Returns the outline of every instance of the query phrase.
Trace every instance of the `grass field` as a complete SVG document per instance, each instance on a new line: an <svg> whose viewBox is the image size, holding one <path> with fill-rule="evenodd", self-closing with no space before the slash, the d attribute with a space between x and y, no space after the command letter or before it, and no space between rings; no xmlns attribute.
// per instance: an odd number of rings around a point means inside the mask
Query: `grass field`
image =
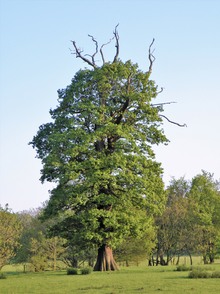
<svg viewBox="0 0 220 294"><path fill-rule="evenodd" d="M0 294L15 294L19 293L24 294L30 294L34 293L38 294L55 293L60 293L65 294L72 293L105 294L128 293L145 293L149 294L154 293L170 293L185 294L190 293L199 294L220 293L220 279L188 279L188 272L177 272L175 266L157 267L149 267L142 265L138 267L132 266L127 268L123 267L117 272L94 272L88 275L79 275L75 276L67 275L66 271L35 273L22 273L21 267L9 266L5 266L2 271L6 274L7 279L0 279ZM215 265L203 266L210 270L216 270L220 271L220 264L213 264Z"/></svg>

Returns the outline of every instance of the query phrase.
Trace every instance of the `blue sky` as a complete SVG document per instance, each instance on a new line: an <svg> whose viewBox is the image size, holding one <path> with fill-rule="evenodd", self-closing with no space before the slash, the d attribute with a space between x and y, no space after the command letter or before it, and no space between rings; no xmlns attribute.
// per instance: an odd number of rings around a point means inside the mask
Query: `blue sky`
<svg viewBox="0 0 220 294"><path fill-rule="evenodd" d="M143 71L148 69L147 49L150 43L155 37L155 60L152 77L160 87L164 87L164 91L158 98L158 102L177 101L175 104L167 105L164 114L174 121L187 124L187 128L181 128L164 121L164 130L170 140L169 145L155 148L157 160L161 162L164 169L164 180L167 185L173 175L176 179L184 175L186 179L191 179L203 169L212 173L216 179L220 179L220 70L220 1L206 0L153 0L102 1L94 0L89 1L81 0L0 0L0 89L0 203L3 207L7 202L14 212L37 207L49 197L50 184L41 184L39 180L41 164L35 157L35 152L28 143L36 133L40 125L50 120L49 109L57 106L57 90L67 86L76 72L87 65L70 53L71 44L70 40L74 40L87 53L93 53L94 47L87 35L92 34L102 44L110 39L115 25L119 22L120 46L120 57L123 61L130 59L138 64ZM106 59L112 60L114 53L114 43L105 48Z"/></svg>

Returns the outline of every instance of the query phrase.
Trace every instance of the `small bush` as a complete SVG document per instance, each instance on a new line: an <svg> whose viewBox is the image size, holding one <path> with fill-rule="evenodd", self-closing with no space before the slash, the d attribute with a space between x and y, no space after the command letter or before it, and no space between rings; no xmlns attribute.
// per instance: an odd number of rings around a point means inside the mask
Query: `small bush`
<svg viewBox="0 0 220 294"><path fill-rule="evenodd" d="M179 265L178 267L177 265L176 271L189 271L193 269L189 266L183 265Z"/></svg>
<svg viewBox="0 0 220 294"><path fill-rule="evenodd" d="M77 275L78 273L78 269L76 268L68 268L67 271L67 275Z"/></svg>
<svg viewBox="0 0 220 294"><path fill-rule="evenodd" d="M214 271L211 276L211 278L220 278L220 271Z"/></svg>
<svg viewBox="0 0 220 294"><path fill-rule="evenodd" d="M0 279L6 279L7 278L5 274L4 273L0 273Z"/></svg>
<svg viewBox="0 0 220 294"><path fill-rule="evenodd" d="M92 268L88 267L89 268L82 268L81 270L81 274L84 275L90 274L92 272Z"/></svg>
<svg viewBox="0 0 220 294"><path fill-rule="evenodd" d="M203 270L199 269L193 269L189 274L189 278L197 278L195 279L200 278L211 278L212 274L202 269Z"/></svg>
<svg viewBox="0 0 220 294"><path fill-rule="evenodd" d="M212 273L211 275L211 273L206 271L202 271L200 275L199 274L199 278L211 278Z"/></svg>

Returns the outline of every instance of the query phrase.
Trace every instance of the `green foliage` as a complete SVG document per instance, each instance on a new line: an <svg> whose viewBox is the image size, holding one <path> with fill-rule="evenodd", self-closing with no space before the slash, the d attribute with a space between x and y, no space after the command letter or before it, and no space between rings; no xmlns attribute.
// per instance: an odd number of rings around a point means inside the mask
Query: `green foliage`
<svg viewBox="0 0 220 294"><path fill-rule="evenodd" d="M67 275L77 275L79 272L80 271L76 268L68 268L67 271Z"/></svg>
<svg viewBox="0 0 220 294"><path fill-rule="evenodd" d="M127 266L132 262L136 264L138 264L143 260L147 258L151 253L155 245L155 230L152 225L149 224L149 229L145 231L145 235L140 238L134 237L125 238L123 242L118 246L114 252L116 257L117 261L121 262L125 262Z"/></svg>
<svg viewBox="0 0 220 294"><path fill-rule="evenodd" d="M24 211L17 214L18 218L21 223L23 228L20 240L21 245L16 252L16 256L13 258L13 262L18 263L28 263L32 255L31 250L31 241L33 238L38 240L39 234L43 233L44 234L45 233L47 228L46 224L41 222L39 219L40 210L38 209L36 210Z"/></svg>
<svg viewBox="0 0 220 294"><path fill-rule="evenodd" d="M203 254L204 263L212 263L217 252L217 245L219 241L220 229L219 231L220 225L220 210L217 210L220 206L219 182L215 181L212 174L211 174L202 170L202 174L198 175L192 179L191 189L189 193L189 200L193 208L191 216L192 216L191 221L193 224L194 233L197 240L196 250Z"/></svg>
<svg viewBox="0 0 220 294"><path fill-rule="evenodd" d="M156 218L156 223L158 228L157 235L157 255L163 256L165 254L167 258L168 263L174 255L187 254L192 255L192 253L202 254L203 256L204 263L213 263L216 255L220 249L220 225L219 221L220 211L219 209L220 205L219 182L214 180L213 175L202 170L202 173L194 177L191 181L186 181L183 177L178 180L173 178L167 190L168 200L166 208L161 216Z"/></svg>
<svg viewBox="0 0 220 294"><path fill-rule="evenodd" d="M215 209L219 207L220 200L218 188L219 188L219 183L213 179L213 174L207 173L209 172L202 171L202 174L195 176L192 180L192 184L191 189L189 194L189 198L197 204L196 216L200 225L206 225L204 226L212 225L213 223L213 219L217 221L216 217L220 214L218 210Z"/></svg>
<svg viewBox="0 0 220 294"><path fill-rule="evenodd" d="M157 217L156 221L157 229L158 227L157 234L157 255L161 256L165 253L167 259L166 262L168 264L172 258L174 256L180 253L182 249L185 249L185 245L191 245L189 238L188 230L190 226L187 219L188 207L188 203L186 199L172 196L172 202L171 200L161 216ZM188 240L185 240L185 233L187 233Z"/></svg>
<svg viewBox="0 0 220 294"><path fill-rule="evenodd" d="M215 271L213 272L212 273L211 278L220 278L220 271Z"/></svg>
<svg viewBox="0 0 220 294"><path fill-rule="evenodd" d="M175 179L173 176L172 178L166 192L167 192L167 200L168 198L167 206L172 205L173 200L175 202L177 199L180 200L183 198L187 197L190 187L190 182L184 179L186 178L182 177L179 179Z"/></svg>
<svg viewBox="0 0 220 294"><path fill-rule="evenodd" d="M211 278L212 276L212 274L204 269L202 268L196 268L198 269L194 269L189 273L188 277L191 278L196 278L194 279L201 278Z"/></svg>
<svg viewBox="0 0 220 294"><path fill-rule="evenodd" d="M32 254L30 261L35 271L42 271L46 269L51 267L54 270L56 270L58 256L59 257L65 250L63 246L65 242L66 241L59 237L47 238L45 237L42 232L40 232L38 238L32 238L31 241L31 246L30 250Z"/></svg>
<svg viewBox="0 0 220 294"><path fill-rule="evenodd" d="M82 275L87 275L92 273L92 268L90 267L86 267L88 268L81 268L80 271Z"/></svg>
<svg viewBox="0 0 220 294"><path fill-rule="evenodd" d="M4 273L0 273L0 279L6 279L7 277Z"/></svg>
<svg viewBox="0 0 220 294"><path fill-rule="evenodd" d="M93 266L94 263L96 258L96 251L95 249L88 246L83 246L80 244L76 244L76 241L74 244L70 242L65 244L65 252L62 254L61 259L68 267L79 267L79 263L83 261L87 261L90 266Z"/></svg>
<svg viewBox="0 0 220 294"><path fill-rule="evenodd" d="M213 271L213 269L209 267L205 266L206 267L193 267L191 272L189 274L189 278L220 278L220 271L216 270L217 271Z"/></svg>
<svg viewBox="0 0 220 294"><path fill-rule="evenodd" d="M11 212L7 209L2 209L0 206L0 270L11 258L15 256L16 249L20 247L20 245L19 240L21 235L22 229L21 223L20 223L18 218L17 215Z"/></svg>
<svg viewBox="0 0 220 294"><path fill-rule="evenodd" d="M30 262L32 267L31 266L32 271L39 272L44 271L47 267L48 266L47 259L45 256L38 254L39 255L34 255L30 258Z"/></svg>
<svg viewBox="0 0 220 294"><path fill-rule="evenodd" d="M179 265L178 267L177 265L176 271L188 271L192 270L192 267L191 266L183 265Z"/></svg>
<svg viewBox="0 0 220 294"><path fill-rule="evenodd" d="M53 226L52 232L70 241L74 244L91 244L97 247L106 244L114 249L126 238L131 236L141 238L149 228L149 221L164 208L165 199L164 188L161 176L162 172L160 164L156 162L152 146L168 142L161 127L162 123L160 115L162 107L153 106L152 100L157 97L157 87L153 81L149 79L149 74L139 70L137 65L128 61L124 63L119 61L111 63L105 63L102 67L91 70L81 70L77 72L70 85L59 91L58 107L50 112L53 122L41 125L38 132L31 142L43 164L41 180L57 183L56 187L51 191L51 196L47 206L44 211L44 218L57 217L57 224Z"/></svg>

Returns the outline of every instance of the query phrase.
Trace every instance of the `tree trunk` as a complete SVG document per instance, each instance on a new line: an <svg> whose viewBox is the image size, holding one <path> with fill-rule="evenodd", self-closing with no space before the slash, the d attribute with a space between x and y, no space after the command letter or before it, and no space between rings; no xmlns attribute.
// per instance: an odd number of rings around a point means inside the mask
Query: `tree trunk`
<svg viewBox="0 0 220 294"><path fill-rule="evenodd" d="M94 267L94 271L104 271L119 270L119 269L114 259L112 249L106 245L104 243L98 250L98 254L96 263Z"/></svg>
<svg viewBox="0 0 220 294"><path fill-rule="evenodd" d="M213 264L214 262L214 254L210 254L209 258L210 260L210 264Z"/></svg>
<svg viewBox="0 0 220 294"><path fill-rule="evenodd" d="M74 257L73 257L71 261L71 266L75 268L78 268L79 264L78 266L78 259Z"/></svg>
<svg viewBox="0 0 220 294"><path fill-rule="evenodd" d="M190 259L190 263L191 267L193 263L192 259L192 256L190 252L188 252Z"/></svg>
<svg viewBox="0 0 220 294"><path fill-rule="evenodd" d="M179 265L180 255L178 254L176 263L177 267Z"/></svg>
<svg viewBox="0 0 220 294"><path fill-rule="evenodd" d="M94 259L92 257L88 259L88 263L90 267L93 267L94 265Z"/></svg>
<svg viewBox="0 0 220 294"><path fill-rule="evenodd" d="M56 245L55 243L53 254L53 271L56 271L57 267L57 250Z"/></svg>
<svg viewBox="0 0 220 294"><path fill-rule="evenodd" d="M159 257L160 259L160 265L164 266L167 265L166 260L165 262L162 252Z"/></svg>
<svg viewBox="0 0 220 294"><path fill-rule="evenodd" d="M207 257L206 255L203 255L203 258L204 264L208 264Z"/></svg>

